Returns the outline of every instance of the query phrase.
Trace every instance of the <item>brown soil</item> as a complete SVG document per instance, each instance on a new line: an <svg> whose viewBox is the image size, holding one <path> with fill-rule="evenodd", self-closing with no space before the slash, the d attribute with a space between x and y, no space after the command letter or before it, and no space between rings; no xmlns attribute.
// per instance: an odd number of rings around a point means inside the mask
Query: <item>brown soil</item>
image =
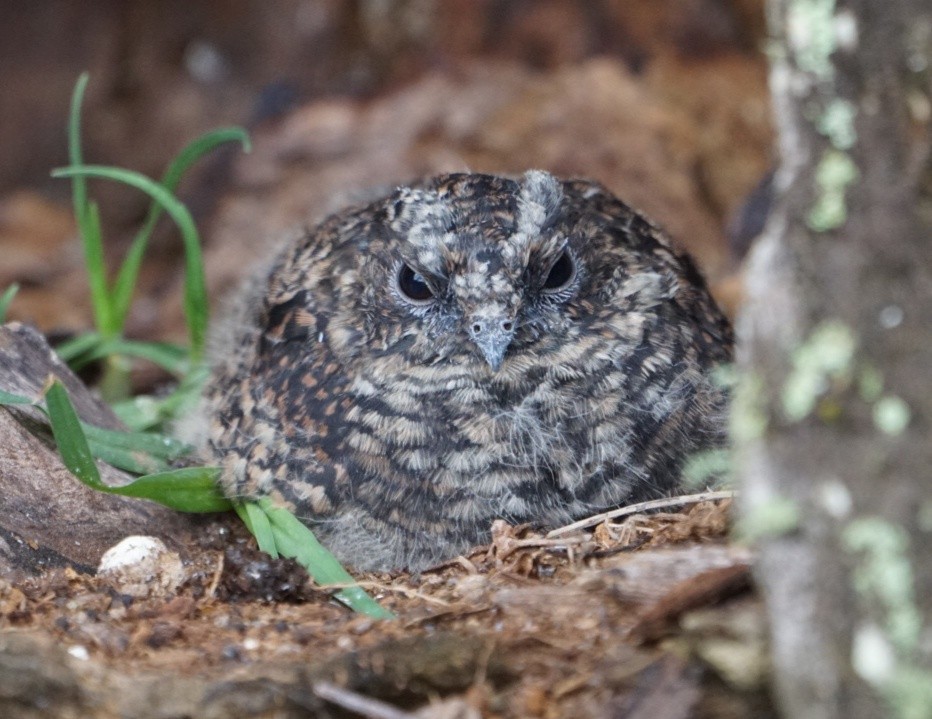
<svg viewBox="0 0 932 719"><path fill-rule="evenodd" d="M7 717L60 716L213 716L630 717L767 716L767 702L761 693L763 640L758 602L748 593L749 552L727 544L728 502L699 504L679 514L638 515L552 541L521 527L495 526L493 544L422 574L363 575L359 580L398 618L381 622L350 612L314 586L296 564L259 554L242 528L226 518L203 528L186 564L186 582L176 593L134 600L98 578L66 568L0 582L0 712ZM364 696L380 702L359 714L339 707ZM715 659L727 645L739 649L739 662Z"/></svg>

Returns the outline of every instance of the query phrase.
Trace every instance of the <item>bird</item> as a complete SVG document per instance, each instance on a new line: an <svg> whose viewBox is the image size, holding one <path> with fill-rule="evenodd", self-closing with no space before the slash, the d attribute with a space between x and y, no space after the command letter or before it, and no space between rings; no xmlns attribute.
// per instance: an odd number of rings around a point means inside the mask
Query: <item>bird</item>
<svg viewBox="0 0 932 719"><path fill-rule="evenodd" d="M493 520L551 528L601 511L676 492L685 463L694 453L725 446L728 395L715 373L732 359L733 332L692 260L653 223L596 182L532 170L518 176L465 173L445 174L398 187L379 199L339 211L291 241L243 287L211 341L211 368L199 411L205 425L202 456L220 467L223 492L233 499L267 498L294 513L341 562L361 571L422 571L489 541Z"/></svg>

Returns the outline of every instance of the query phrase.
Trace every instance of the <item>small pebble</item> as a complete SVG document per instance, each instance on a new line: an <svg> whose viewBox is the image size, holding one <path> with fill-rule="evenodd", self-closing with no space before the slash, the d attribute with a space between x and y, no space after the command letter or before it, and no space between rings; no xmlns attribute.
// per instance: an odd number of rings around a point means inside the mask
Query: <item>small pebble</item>
<svg viewBox="0 0 932 719"><path fill-rule="evenodd" d="M176 591L185 578L182 563L178 554L168 549L162 541L154 537L142 536L131 536L123 540L106 552L101 559L98 569L98 575L109 583L120 593L138 598L165 596Z"/></svg>

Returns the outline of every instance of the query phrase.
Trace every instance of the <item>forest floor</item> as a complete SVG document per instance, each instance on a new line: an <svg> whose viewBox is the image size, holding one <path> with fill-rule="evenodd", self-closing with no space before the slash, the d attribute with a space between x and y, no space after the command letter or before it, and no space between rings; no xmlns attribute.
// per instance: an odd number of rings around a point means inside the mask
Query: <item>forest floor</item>
<svg viewBox="0 0 932 719"><path fill-rule="evenodd" d="M57 715L90 717L257 716L357 716L392 719L403 717L765 717L772 714L762 686L766 675L764 624L761 605L750 590L750 551L727 542L730 502L702 502L680 512L637 515L552 539L521 528L498 525L491 545L421 574L370 574L359 577L365 587L397 615L395 620L376 620L350 612L319 591L293 561L273 560L256 551L242 528L225 519L204 523L187 553L183 584L173 591L133 598L99 577L60 567L34 577L0 580L0 678L0 695L8 717Z"/></svg>

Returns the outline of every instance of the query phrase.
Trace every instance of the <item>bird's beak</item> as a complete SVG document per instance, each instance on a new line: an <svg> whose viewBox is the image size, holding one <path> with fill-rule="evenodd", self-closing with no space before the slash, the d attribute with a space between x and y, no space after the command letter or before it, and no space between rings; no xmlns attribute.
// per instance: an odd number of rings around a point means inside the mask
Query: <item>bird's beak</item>
<svg viewBox="0 0 932 719"><path fill-rule="evenodd" d="M514 335L514 321L508 318L483 316L485 317L474 317L469 326L469 332L473 342L480 351L488 364L494 371L498 371L502 364L505 355Z"/></svg>

